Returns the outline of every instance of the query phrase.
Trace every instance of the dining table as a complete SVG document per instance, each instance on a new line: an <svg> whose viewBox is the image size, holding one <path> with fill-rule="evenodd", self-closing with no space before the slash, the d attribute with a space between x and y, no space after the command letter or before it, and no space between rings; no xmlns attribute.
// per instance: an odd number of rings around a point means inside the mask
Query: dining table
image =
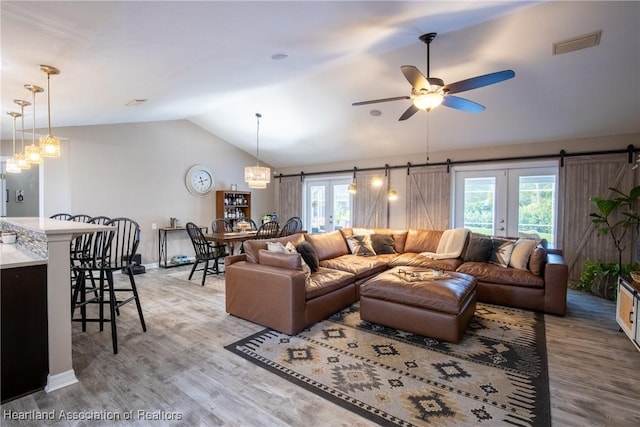
<svg viewBox="0 0 640 427"><path fill-rule="evenodd" d="M253 239L256 235L257 231L255 229L250 231L242 231L211 233L206 233L205 238L209 241L214 242L221 245L224 244L228 244L230 248L232 256L234 253L235 247L237 243L241 243L247 240Z"/></svg>

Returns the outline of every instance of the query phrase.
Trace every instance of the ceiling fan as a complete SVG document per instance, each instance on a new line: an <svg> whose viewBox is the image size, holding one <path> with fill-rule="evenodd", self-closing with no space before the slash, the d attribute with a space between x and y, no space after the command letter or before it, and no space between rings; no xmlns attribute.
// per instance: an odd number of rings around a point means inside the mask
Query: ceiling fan
<svg viewBox="0 0 640 427"><path fill-rule="evenodd" d="M516 72L509 70L505 70L471 78L445 85L443 80L429 75L429 68L430 54L429 50L430 44L435 38L438 33L426 33L418 38L427 45L427 73L426 78L415 66L403 65L401 71L412 86L411 95L356 102L351 105L357 106L383 102L411 99L413 104L399 117L400 121L408 119L420 110L429 111L441 104L451 108L474 113L483 111L486 107L475 102L451 94L454 94L498 83L514 77Z"/></svg>

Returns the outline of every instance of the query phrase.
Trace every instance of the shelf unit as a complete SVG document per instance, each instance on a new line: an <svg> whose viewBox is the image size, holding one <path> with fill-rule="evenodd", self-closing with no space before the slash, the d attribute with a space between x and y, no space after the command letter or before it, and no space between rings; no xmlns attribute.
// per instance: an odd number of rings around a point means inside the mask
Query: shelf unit
<svg viewBox="0 0 640 427"><path fill-rule="evenodd" d="M235 223L239 220L251 218L251 192L220 190L216 192L216 218L224 218L230 220L235 228Z"/></svg>
<svg viewBox="0 0 640 427"><path fill-rule="evenodd" d="M640 322L640 284L636 283L630 278L624 277L620 277L618 283L618 288L616 314L616 319L620 327L633 343L638 350L640 350L640 325L637 324Z"/></svg>

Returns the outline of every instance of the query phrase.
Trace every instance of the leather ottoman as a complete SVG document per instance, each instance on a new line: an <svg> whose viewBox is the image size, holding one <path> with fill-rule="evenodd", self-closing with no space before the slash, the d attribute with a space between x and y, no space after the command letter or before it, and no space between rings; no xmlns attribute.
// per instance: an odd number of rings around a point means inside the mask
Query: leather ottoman
<svg viewBox="0 0 640 427"><path fill-rule="evenodd" d="M360 286L360 315L362 320L442 340L456 343L460 341L468 324L474 313L476 305L476 278L462 273L446 272L440 277L431 277L428 270L403 267L396 267L372 278ZM423 276L423 280L410 277L411 272L417 272Z"/></svg>

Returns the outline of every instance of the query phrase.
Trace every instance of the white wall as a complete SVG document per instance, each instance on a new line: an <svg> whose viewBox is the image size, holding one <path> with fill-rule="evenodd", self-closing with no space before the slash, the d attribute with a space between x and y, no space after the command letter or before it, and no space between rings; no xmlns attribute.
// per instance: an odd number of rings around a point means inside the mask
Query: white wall
<svg viewBox="0 0 640 427"><path fill-rule="evenodd" d="M176 217L183 226L188 220L207 227L215 217L215 192L203 198L190 195L185 186L185 174L192 165L202 163L213 170L216 180L216 190L229 189L232 183L237 184L239 190L249 190L244 181L244 167L255 163L255 158L187 121L171 121L112 125L56 128L55 134L68 138L60 159L45 159L43 183L44 189L44 217L58 212L85 213L90 215L123 216L135 219L142 228L140 249L143 265L158 262L158 232L151 227L155 223L158 227L169 226L169 217ZM263 213L272 212L275 206L273 184L267 190L252 190L252 217L257 221ZM168 255L182 254L193 256L193 250L185 232L171 234Z"/></svg>

